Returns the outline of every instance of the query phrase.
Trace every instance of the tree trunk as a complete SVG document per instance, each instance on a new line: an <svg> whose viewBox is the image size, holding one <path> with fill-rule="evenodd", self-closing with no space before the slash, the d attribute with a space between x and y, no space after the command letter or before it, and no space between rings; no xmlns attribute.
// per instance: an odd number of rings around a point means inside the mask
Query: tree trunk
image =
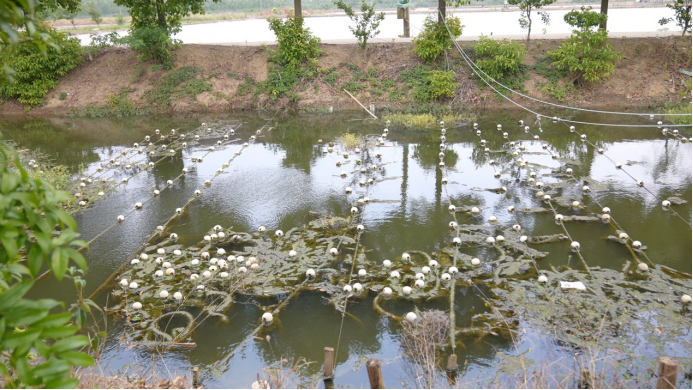
<svg viewBox="0 0 693 390"><path fill-rule="evenodd" d="M156 9L158 22L160 27L165 28L167 28L167 24L165 12L164 7L165 7L164 2L164 0L156 0Z"/></svg>
<svg viewBox="0 0 693 390"><path fill-rule="evenodd" d="M531 17L531 8L528 8L527 10L528 28L527 42L528 44L530 40L531 28L532 24Z"/></svg>
<svg viewBox="0 0 693 390"><path fill-rule="evenodd" d="M294 0L294 4L295 16L298 17L302 17L302 11L301 0Z"/></svg>
<svg viewBox="0 0 693 390"><path fill-rule="evenodd" d="M690 23L690 19L686 19L683 28L682 38L683 36L684 38L688 30ZM691 5L687 5L689 6L686 6L686 11L690 16L692 6Z"/></svg>
<svg viewBox="0 0 693 390"><path fill-rule="evenodd" d="M600 13L607 15L608 13L608 0L601 0L601 4ZM606 30L607 26L607 20L605 19L603 23L600 24L599 28L605 30Z"/></svg>
<svg viewBox="0 0 693 390"><path fill-rule="evenodd" d="M438 9L439 9L438 20L439 23L442 27L444 24L444 19L446 15L446 0L439 0L438 3L439 4Z"/></svg>

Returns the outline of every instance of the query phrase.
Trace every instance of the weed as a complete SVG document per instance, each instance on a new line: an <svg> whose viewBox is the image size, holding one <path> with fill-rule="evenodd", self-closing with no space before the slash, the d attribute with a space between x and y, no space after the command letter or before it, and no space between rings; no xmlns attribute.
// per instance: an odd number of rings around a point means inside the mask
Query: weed
<svg viewBox="0 0 693 390"><path fill-rule="evenodd" d="M371 79L376 79L378 76L378 69L374 68L368 68L366 72L367 77Z"/></svg>
<svg viewBox="0 0 693 390"><path fill-rule="evenodd" d="M227 72L227 77L231 79L240 79L240 77L235 73L228 71Z"/></svg>
<svg viewBox="0 0 693 390"><path fill-rule="evenodd" d="M158 64L154 64L150 66L149 71L151 73L155 73L164 68L163 65Z"/></svg>
<svg viewBox="0 0 693 390"><path fill-rule="evenodd" d="M318 94L319 90L319 86L318 84L314 84L313 87L315 95L316 94Z"/></svg>
<svg viewBox="0 0 693 390"><path fill-rule="evenodd" d="M172 71L165 75L161 82L157 83L154 89L145 92L144 96L150 104L163 107L170 106L172 97L182 92L189 93L189 91L184 87L183 91L179 87L182 83L196 78L199 73L199 68L192 66L185 66ZM192 88L198 88L199 86Z"/></svg>
<svg viewBox="0 0 693 390"><path fill-rule="evenodd" d="M252 92L256 86L256 82L249 76L245 76L244 80L238 87L236 93L237 96L244 96Z"/></svg>
<svg viewBox="0 0 693 390"><path fill-rule="evenodd" d="M207 91L211 91L212 85L202 80L198 79L194 79L189 81L182 86L183 90L187 93L190 98L194 100L198 94Z"/></svg>
<svg viewBox="0 0 693 390"><path fill-rule="evenodd" d="M146 69L144 65L140 63L134 71L131 77L131 82L134 83L138 83L146 73Z"/></svg>
<svg viewBox="0 0 693 390"><path fill-rule="evenodd" d="M344 133L337 139L338 143L342 145L346 149L351 149L355 148L359 146L363 143L363 136L359 134L348 133Z"/></svg>
<svg viewBox="0 0 693 390"><path fill-rule="evenodd" d="M334 87L336 84L337 77L338 77L336 73L332 73L332 74L327 75L323 80L328 84Z"/></svg>
<svg viewBox="0 0 693 390"><path fill-rule="evenodd" d="M59 99L60 100L62 101L66 99L68 95L67 94L66 92L60 92Z"/></svg>

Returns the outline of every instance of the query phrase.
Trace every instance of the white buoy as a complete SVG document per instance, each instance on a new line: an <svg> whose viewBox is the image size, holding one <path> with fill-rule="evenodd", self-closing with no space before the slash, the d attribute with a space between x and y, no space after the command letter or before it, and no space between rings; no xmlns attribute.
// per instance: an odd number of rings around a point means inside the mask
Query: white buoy
<svg viewBox="0 0 693 390"><path fill-rule="evenodd" d="M402 261L410 261L411 259L411 255L405 252L401 256Z"/></svg>
<svg viewBox="0 0 693 390"><path fill-rule="evenodd" d="M642 247L642 243L639 241L633 241L632 243L632 247L636 249L640 249Z"/></svg>
<svg viewBox="0 0 693 390"><path fill-rule="evenodd" d="M453 229L457 228L458 224L454 221L452 221L449 223L449 227Z"/></svg>
<svg viewBox="0 0 693 390"><path fill-rule="evenodd" d="M357 231L364 231L365 229L364 225L360 224L358 225L357 226Z"/></svg>
<svg viewBox="0 0 693 390"><path fill-rule="evenodd" d="M175 273L175 269L173 268L167 268L165 272L165 274L169 276L174 274Z"/></svg>
<svg viewBox="0 0 693 390"><path fill-rule="evenodd" d="M351 194L352 192L352 188L350 187L346 187L345 189L345 193L347 194Z"/></svg>
<svg viewBox="0 0 693 390"><path fill-rule="evenodd" d="M387 287L385 287L382 292L384 296L388 297L392 296L393 292L391 288Z"/></svg>
<svg viewBox="0 0 693 390"><path fill-rule="evenodd" d="M453 244L457 246L461 245L461 239L458 237L454 237L453 240Z"/></svg>
<svg viewBox="0 0 693 390"><path fill-rule="evenodd" d="M402 289L404 295L410 295L412 291L412 288L408 286L403 287L403 291Z"/></svg>
<svg viewBox="0 0 693 390"><path fill-rule="evenodd" d="M416 273L415 275L415 279L418 280L423 280L425 277L426 276L422 273Z"/></svg>
<svg viewBox="0 0 693 390"><path fill-rule="evenodd" d="M542 283L546 283L548 280L547 276L546 276L542 274L538 277L538 281Z"/></svg>
<svg viewBox="0 0 693 390"><path fill-rule="evenodd" d="M564 216L560 214L556 214L555 217L555 221L558 222L562 222L564 220Z"/></svg>
<svg viewBox="0 0 693 390"><path fill-rule="evenodd" d="M227 272L221 272L220 275L221 278L227 278L229 277L229 273Z"/></svg>
<svg viewBox="0 0 693 390"><path fill-rule="evenodd" d="M160 298L164 299L168 297L169 295L168 291L164 290L162 290L159 295L160 297Z"/></svg>
<svg viewBox="0 0 693 390"><path fill-rule="evenodd" d="M161 265L165 268L171 268L172 264L169 262L165 262Z"/></svg>
<svg viewBox="0 0 693 390"><path fill-rule="evenodd" d="M415 287L418 288L423 288L425 286L425 282L422 280L416 280L414 284Z"/></svg>
<svg viewBox="0 0 693 390"><path fill-rule="evenodd" d="M504 236L500 235L499 234L496 238L496 242L503 242L505 240Z"/></svg>
<svg viewBox="0 0 693 390"><path fill-rule="evenodd" d="M452 280L451 279L451 275L448 273L443 273L441 276L441 280L446 281Z"/></svg>
<svg viewBox="0 0 693 390"><path fill-rule="evenodd" d="M193 281L194 281L198 279L199 277L199 275L197 274L191 274L190 278L192 282Z"/></svg>
<svg viewBox="0 0 693 390"><path fill-rule="evenodd" d="M474 214L478 214L480 213L480 209L478 207L474 206L473 208L472 206L471 213Z"/></svg>
<svg viewBox="0 0 693 390"><path fill-rule="evenodd" d="M477 266L480 264L480 260L477 258L473 258L471 261L472 265Z"/></svg>
<svg viewBox="0 0 693 390"><path fill-rule="evenodd" d="M134 282L134 281L129 284L129 288L134 289L135 289L139 287L137 282L136 284L136 282Z"/></svg>
<svg viewBox="0 0 693 390"><path fill-rule="evenodd" d="M621 241L627 241L629 239L629 235L627 233L623 232L618 235L620 236L618 236Z"/></svg>
<svg viewBox="0 0 693 390"><path fill-rule="evenodd" d="M456 207L455 206L451 204L452 205L449 205L448 209L450 212L454 212L456 211Z"/></svg>
<svg viewBox="0 0 693 390"><path fill-rule="evenodd" d="M119 215L117 218L117 222L121 222L125 220L125 217L123 215Z"/></svg>
<svg viewBox="0 0 693 390"><path fill-rule="evenodd" d="M520 237L520 242L524 242L523 243L527 241L528 239L528 237L524 235Z"/></svg>
<svg viewBox="0 0 693 390"><path fill-rule="evenodd" d="M290 250L289 252L289 256L292 257L292 258L297 256L297 251L293 250Z"/></svg>
<svg viewBox="0 0 693 390"><path fill-rule="evenodd" d="M164 255L166 252L167 251L163 248L159 248L158 250L157 248L157 253L160 255Z"/></svg>
<svg viewBox="0 0 693 390"><path fill-rule="evenodd" d="M311 278L315 277L316 275L316 271L313 269L308 269L306 272L306 277Z"/></svg>
<svg viewBox="0 0 693 390"><path fill-rule="evenodd" d="M139 263L139 259L135 259L131 260L131 265L135 265Z"/></svg>
<svg viewBox="0 0 693 390"><path fill-rule="evenodd" d="M487 237L485 241L488 244L495 244L495 238L493 237Z"/></svg>
<svg viewBox="0 0 693 390"><path fill-rule="evenodd" d="M571 174L573 173L573 169L571 168L567 168L566 171L567 174Z"/></svg>
<svg viewBox="0 0 693 390"><path fill-rule="evenodd" d="M164 273L162 270L157 270L155 273L155 276L157 277L161 277L165 274Z"/></svg>
<svg viewBox="0 0 693 390"><path fill-rule="evenodd" d="M579 251L580 249L580 243L576 241L572 241L574 242L571 242L571 249L574 251Z"/></svg>
<svg viewBox="0 0 693 390"><path fill-rule="evenodd" d="M179 256L182 255L182 251L177 249L173 251L173 253L175 256Z"/></svg>
<svg viewBox="0 0 693 390"><path fill-rule="evenodd" d="M513 213L514 213L515 209L515 207L514 206L510 206L507 208L508 212Z"/></svg>
<svg viewBox="0 0 693 390"><path fill-rule="evenodd" d="M445 185L448 184L448 179L445 177L441 179L442 183L443 184Z"/></svg>
<svg viewBox="0 0 693 390"><path fill-rule="evenodd" d="M497 217L493 216L490 216L488 220L493 223L498 222L498 221Z"/></svg>
<svg viewBox="0 0 693 390"><path fill-rule="evenodd" d="M580 206L580 202L578 201L573 201L572 203L572 207L577 208Z"/></svg>
<svg viewBox="0 0 693 390"><path fill-rule="evenodd" d="M422 273L424 274L428 274L431 270L431 268L427 266L423 266L425 267L422 267Z"/></svg>
<svg viewBox="0 0 693 390"><path fill-rule="evenodd" d="M363 286L359 283L354 283L353 286L353 290L356 292L361 292L363 290Z"/></svg>
<svg viewBox="0 0 693 390"><path fill-rule="evenodd" d="M210 278L211 276L212 275L210 271L204 271L202 274L203 277L206 278Z"/></svg>
<svg viewBox="0 0 693 390"><path fill-rule="evenodd" d="M358 275L359 277L363 277L367 276L367 271L365 269L361 269L358 271Z"/></svg>
<svg viewBox="0 0 693 390"><path fill-rule="evenodd" d="M639 263L638 266L639 270L643 271L647 271L649 268L647 264L643 262L641 263Z"/></svg>
<svg viewBox="0 0 693 390"><path fill-rule="evenodd" d="M275 233L275 237L279 238L283 236L284 234L282 230L276 230Z"/></svg>
<svg viewBox="0 0 693 390"><path fill-rule="evenodd" d="M390 273L390 277L395 278L400 278L400 273L397 271L393 271Z"/></svg>
<svg viewBox="0 0 693 390"><path fill-rule="evenodd" d="M521 231L521 226L519 224L515 224L514 226L513 224L513 230L517 231L517 232Z"/></svg>
<svg viewBox="0 0 693 390"><path fill-rule="evenodd" d="M244 266L241 267L239 267L238 270L240 273L245 273L247 272L247 268Z"/></svg>
<svg viewBox="0 0 693 390"><path fill-rule="evenodd" d="M692 299L691 296L687 295L682 295L681 298L681 302L686 303L690 303Z"/></svg>
<svg viewBox="0 0 693 390"><path fill-rule="evenodd" d="M439 263L435 260L430 260L428 264L429 267L433 268L437 268L439 265Z"/></svg>
<svg viewBox="0 0 693 390"><path fill-rule="evenodd" d="M268 325L272 323L273 321L273 317L272 313L268 312L265 312L262 316L262 320L263 324Z"/></svg>
<svg viewBox="0 0 693 390"><path fill-rule="evenodd" d="M671 202L669 200L665 200L663 201L662 201L661 205L666 208L671 206Z"/></svg>
<svg viewBox="0 0 693 390"><path fill-rule="evenodd" d="M173 296L174 298L174 299L178 300L182 300L183 296L181 292L175 292Z"/></svg>
<svg viewBox="0 0 693 390"><path fill-rule="evenodd" d="M330 254L334 256L336 256L338 253L338 249L336 248L331 248L330 250Z"/></svg>
<svg viewBox="0 0 693 390"><path fill-rule="evenodd" d="M392 262L389 260L384 260L383 262L383 266L386 268L390 268L392 266Z"/></svg>
<svg viewBox="0 0 693 390"><path fill-rule="evenodd" d="M457 267L451 266L453 267L449 267L448 272L453 275L457 274L459 271Z"/></svg>
<svg viewBox="0 0 693 390"><path fill-rule="evenodd" d="M353 289L351 285L348 284L344 286L343 289L345 292L350 293L352 290Z"/></svg>

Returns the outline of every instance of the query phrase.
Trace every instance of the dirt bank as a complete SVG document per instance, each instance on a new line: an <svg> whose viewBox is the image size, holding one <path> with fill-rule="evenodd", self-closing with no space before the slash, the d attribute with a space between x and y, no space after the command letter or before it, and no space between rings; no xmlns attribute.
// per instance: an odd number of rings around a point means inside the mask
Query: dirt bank
<svg viewBox="0 0 693 390"><path fill-rule="evenodd" d="M418 105L405 83L403 72L410 71L423 62L413 54L411 43L378 43L364 51L353 45L323 45L324 54L319 61L320 73L310 81L304 81L284 96L275 98L258 86L268 78L267 47L195 45L185 45L176 52L175 68L196 67L195 77L211 85L211 89L188 93L181 87L169 94L170 100L153 102L154 89L165 82L172 71L163 70L153 64L139 62L135 53L126 48L111 48L80 66L62 79L57 88L49 93L45 105L29 110L34 114L65 114L79 110L112 107L126 101L130 107L179 113L208 111L221 112L236 109L270 109L284 107L313 110L348 109L358 108L357 103L342 91L341 87L351 88L356 97L366 106L372 104L378 109L408 110ZM691 38L642 38L612 39L611 43L623 56L612 76L602 84L576 89L567 83L567 77L557 78L547 70L547 52L557 47L561 40L537 40L530 43L526 59L524 87L528 95L551 101L586 107L607 107L622 110L691 100L691 78L681 73L680 69L691 70ZM480 88L479 82L457 52L449 55L449 65L456 73L459 87L454 98L437 101L437 105L478 109L488 107L506 107L512 104L499 99L487 89ZM25 107L15 102L4 102L0 110L3 115L25 113ZM463 47L470 53L474 42L462 42ZM527 106L538 107L537 103L522 101Z"/></svg>

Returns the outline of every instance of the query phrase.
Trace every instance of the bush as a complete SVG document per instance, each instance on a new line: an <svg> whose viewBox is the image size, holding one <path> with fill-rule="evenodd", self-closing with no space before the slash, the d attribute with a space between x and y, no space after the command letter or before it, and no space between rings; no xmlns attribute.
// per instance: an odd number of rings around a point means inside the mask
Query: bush
<svg viewBox="0 0 693 390"><path fill-rule="evenodd" d="M385 13L383 12L376 14L374 8L375 3L370 5L364 0L362 0L361 13L359 16L354 12L352 7L340 0L333 2L337 7L345 12L348 17L356 24L355 28L350 26L349 29L357 39L358 45L365 50L368 39L372 38L378 35L379 33L378 27L385 17Z"/></svg>
<svg viewBox="0 0 693 390"><path fill-rule="evenodd" d="M449 14L446 19L447 28L441 25L431 16L427 17L424 23L424 28L420 34L413 38L414 48L414 53L426 62L431 62L435 60L442 54L451 48L450 33L456 40L462 33L463 26L460 19Z"/></svg>
<svg viewBox="0 0 693 390"><path fill-rule="evenodd" d="M171 39L169 32L166 28L158 27L139 27L130 29L130 35L125 38L131 49L140 53L138 57L140 61L153 60L157 63L162 65L167 69L173 69L174 61L173 55L176 48L180 47L181 43L179 40Z"/></svg>
<svg viewBox="0 0 693 390"><path fill-rule="evenodd" d="M554 60L553 65L562 70L569 70L572 74L572 82L601 82L614 71L616 61L622 59L619 54L610 44L606 43L608 39L607 31L597 27L606 20L607 15L591 11L591 7L582 7L580 11L571 11L565 15L564 20L570 25L578 29L572 32L570 37L555 50L548 53L550 57Z"/></svg>
<svg viewBox="0 0 693 390"><path fill-rule="evenodd" d="M32 287L43 266L47 263L50 270L58 280L63 280L71 261L85 269L86 265L84 258L75 247L87 246L85 242L79 240L74 219L56 204L73 198L68 193L55 190L52 186L31 177L23 167L14 149L5 143L0 143L0 198L4 201L0 211L0 261L0 348L3 352L1 379L4 388L36 387L41 388L64 388L77 386L77 379L71 377L72 366L91 366L95 360L87 354L74 350L89 345L89 338L84 335L74 335L83 324L93 302L86 300L75 306L74 324L72 314L65 311L60 302L50 299L30 299L25 297ZM78 279L81 286L84 279ZM61 233L55 234L55 228Z"/></svg>
<svg viewBox="0 0 693 390"><path fill-rule="evenodd" d="M514 75L518 72L526 54L525 46L516 41L510 40L501 41L491 39L483 35L474 48L476 55L481 58L476 60L476 65L492 78L500 81Z"/></svg>
<svg viewBox="0 0 693 390"><path fill-rule="evenodd" d="M307 61L311 67L317 66L317 58L321 55L320 44L320 38L314 36L309 29L303 27L303 17L288 16L285 21L278 18L268 18L269 27L275 34L277 38L278 47L271 57L270 60L280 65L294 68L299 67Z"/></svg>
<svg viewBox="0 0 693 390"><path fill-rule="evenodd" d="M61 77L79 65L82 61L83 52L78 38L68 38L66 34L50 28L47 32L55 46L47 46L45 54L35 45L27 41L3 51L0 58L1 65L14 70L10 82L0 84L0 96L7 98L15 98L21 103L33 106L44 104L44 99L49 90L56 87Z"/></svg>
<svg viewBox="0 0 693 390"><path fill-rule="evenodd" d="M658 21L660 25L664 25L670 22L675 21L677 26L682 27L682 36L686 36L686 33L691 33L691 0L675 0L673 4L666 4L667 8L674 10L674 17L667 18L663 18Z"/></svg>
<svg viewBox="0 0 693 390"><path fill-rule="evenodd" d="M431 99L437 99L441 97L454 97L456 88L457 89L460 84L455 82L455 71L430 71L428 78L430 82L429 89L429 94Z"/></svg>

